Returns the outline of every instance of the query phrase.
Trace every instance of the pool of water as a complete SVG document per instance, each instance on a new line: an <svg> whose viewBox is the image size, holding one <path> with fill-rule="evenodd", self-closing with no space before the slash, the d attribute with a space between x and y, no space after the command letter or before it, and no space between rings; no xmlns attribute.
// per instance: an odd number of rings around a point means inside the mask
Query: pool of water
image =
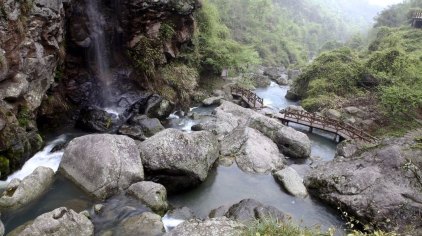
<svg viewBox="0 0 422 236"><path fill-rule="evenodd" d="M271 175L260 175L250 174L243 172L234 164L230 167L219 166L211 172L205 182L193 190L183 194L169 197L170 203L177 207L186 206L190 208L200 217L206 217L211 210L223 205L232 205L244 199L250 198L255 199L265 204L271 205L292 216L295 222L308 226L320 225L323 229L333 226L340 228L343 226L343 222L339 219L332 209L328 208L312 198L308 197L304 199L295 197L287 194Z"/></svg>
<svg viewBox="0 0 422 236"><path fill-rule="evenodd" d="M289 86L280 86L274 82L273 83L272 81L270 86L265 88L259 88L254 91L258 96L264 99L264 106L265 106L278 110L285 108L290 105L297 105L297 102L290 101L284 98L289 88Z"/></svg>
<svg viewBox="0 0 422 236"><path fill-rule="evenodd" d="M170 204L175 207L189 207L200 217L206 217L211 210L223 205L231 205L247 198L253 198L265 204L271 205L290 215L295 222L308 226L320 226L324 229L334 226L341 229L344 225L337 212L309 196L304 199L294 197L286 193L271 175L260 175L244 173L234 163L231 167L218 166L213 169L204 183L192 190L185 193L169 197ZM21 209L10 211L3 211L1 217L7 232L44 213L63 206L79 212L86 209L91 209L96 202L75 185L58 174L54 184L40 199ZM3 186L13 178L23 178L32 172L37 166L47 166L57 170L63 151L53 151L54 146L68 141L73 138L85 134L81 132L62 130L50 135L45 139L50 140L44 149L38 153L25 164L22 169L12 174L7 181L3 182ZM123 196L117 196L105 202L104 215L92 217L96 233L112 230L119 222L127 217L147 211L146 207ZM312 133L307 132L308 127L293 125L295 129L305 132L312 141L312 155L322 161L328 161L334 157L336 145L331 134L316 130ZM272 83L270 87L257 89L257 94L264 98L264 102L276 110L282 109L290 105L296 105L297 103L288 101L283 97L289 88ZM191 133L191 127L199 122L180 112L175 112L164 123L167 128L177 128ZM287 162L303 176L308 170L312 160L308 159L300 161L290 160ZM190 111L204 115L210 115L216 107L194 107ZM164 216L163 220L167 227L173 227L182 221L175 219L168 219Z"/></svg>

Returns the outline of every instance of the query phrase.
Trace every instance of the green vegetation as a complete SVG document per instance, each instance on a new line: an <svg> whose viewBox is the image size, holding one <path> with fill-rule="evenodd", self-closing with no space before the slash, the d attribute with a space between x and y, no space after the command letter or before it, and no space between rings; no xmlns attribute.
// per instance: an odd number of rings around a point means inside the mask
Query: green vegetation
<svg viewBox="0 0 422 236"><path fill-rule="evenodd" d="M405 0L403 3L394 5L387 9L383 11L377 16L376 21L375 27L387 26L388 27L399 27L403 25L410 25L410 20L413 15L413 12L417 11L422 9L422 0Z"/></svg>
<svg viewBox="0 0 422 236"><path fill-rule="evenodd" d="M1 177L5 176L10 173L9 159L8 159L5 157L0 155L0 177Z"/></svg>
<svg viewBox="0 0 422 236"><path fill-rule="evenodd" d="M365 0L352 1L342 0L334 0L328 1L324 0L259 0L255 1L245 0L209 0L209 2L217 7L223 23L230 29L230 34L236 41L246 45L252 46L254 50L258 52L264 64L269 65L278 65L303 64L319 52L320 48L328 41L338 41L345 42L354 35L363 32L370 27L372 18L377 9L370 7Z"/></svg>
<svg viewBox="0 0 422 236"><path fill-rule="evenodd" d="M23 106L22 107L21 106L17 115L18 122L21 127L25 128L29 125L31 118L31 113L27 107Z"/></svg>
<svg viewBox="0 0 422 236"><path fill-rule="evenodd" d="M216 73L220 73L223 68L231 68L235 70L245 70L248 66L258 64L261 62L257 52L252 47L247 44L242 44L233 40L230 34L230 30L221 21L219 11L213 4L208 3L208 1L204 1L203 6L196 14L199 29L197 33L197 43L200 65L204 70Z"/></svg>
<svg viewBox="0 0 422 236"><path fill-rule="evenodd" d="M319 228L315 227L307 228L309 227L301 227L296 225L289 221L285 222L281 222L276 220L267 219L265 220L258 220L249 225L248 224L248 228L243 235L246 236L299 236L331 236L335 235L336 230L333 228L331 228L326 232L321 231ZM345 235L350 236L397 236L397 234L393 232L392 233L388 233L378 230L374 231L370 233L366 232L362 232L357 230L352 230Z"/></svg>
<svg viewBox="0 0 422 236"><path fill-rule="evenodd" d="M402 133L421 124L414 120L422 117L422 31L408 27L394 28L380 27L375 39L369 46L367 51L362 52L348 48L342 48L323 53L308 66L304 69L304 73L294 82L294 89L303 97L302 106L311 111L316 111L326 108L338 108L345 101L350 101L356 98L366 98L375 97L377 105L373 108L384 116L383 123L388 125L377 131L377 133Z"/></svg>
<svg viewBox="0 0 422 236"><path fill-rule="evenodd" d="M173 62L160 69L159 73L165 86L159 86L160 93L171 101L179 101L179 103L186 106L189 105L190 96L194 91L197 86L197 81L199 76L197 70L186 65L178 63Z"/></svg>
<svg viewBox="0 0 422 236"><path fill-rule="evenodd" d="M263 220L258 220L249 225L247 230L244 234L244 236L281 236L279 235L288 236L295 236L299 235L304 236L317 236L315 235L324 236L330 236L334 235L334 229L330 229L329 232L323 233L317 228L303 228L294 224L290 222L279 221L272 219L265 219Z"/></svg>

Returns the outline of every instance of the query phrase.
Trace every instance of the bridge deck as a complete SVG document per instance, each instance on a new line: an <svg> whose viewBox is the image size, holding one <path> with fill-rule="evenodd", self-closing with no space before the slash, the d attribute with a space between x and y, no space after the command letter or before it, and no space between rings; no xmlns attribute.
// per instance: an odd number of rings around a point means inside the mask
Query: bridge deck
<svg viewBox="0 0 422 236"><path fill-rule="evenodd" d="M231 90L232 95L238 96L239 97L249 105L249 107L257 109L262 108L263 108L263 99L258 96L253 92L247 89L246 89L239 87L232 87Z"/></svg>
<svg viewBox="0 0 422 236"><path fill-rule="evenodd" d="M333 133L345 139L352 139L359 140L367 142L376 142L376 138L375 138L361 130L348 124L332 119L325 117L320 116L313 113L309 113L305 111L287 110L282 110L280 115L276 116L279 119L284 123L287 124L290 122L299 124Z"/></svg>

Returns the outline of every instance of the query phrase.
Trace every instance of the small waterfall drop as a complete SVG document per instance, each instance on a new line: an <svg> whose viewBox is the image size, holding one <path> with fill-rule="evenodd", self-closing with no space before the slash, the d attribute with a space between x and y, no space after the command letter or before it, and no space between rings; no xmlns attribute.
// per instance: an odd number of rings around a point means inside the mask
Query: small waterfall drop
<svg viewBox="0 0 422 236"><path fill-rule="evenodd" d="M106 41L106 34L105 29L107 22L99 7L98 0L86 0L86 13L88 17L90 29L91 37L91 46L89 50L89 55L93 60L93 64L89 65L91 70L94 74L100 84L102 90L101 93L101 100L99 106L107 109L110 105L108 101L111 98L112 94L111 95L112 74L110 70L110 63L109 58L108 47Z"/></svg>

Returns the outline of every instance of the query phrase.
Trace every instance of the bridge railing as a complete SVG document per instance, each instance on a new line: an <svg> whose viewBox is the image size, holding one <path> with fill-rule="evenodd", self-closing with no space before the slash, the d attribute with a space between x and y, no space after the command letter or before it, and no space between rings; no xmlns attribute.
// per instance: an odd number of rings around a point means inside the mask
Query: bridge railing
<svg viewBox="0 0 422 236"><path fill-rule="evenodd" d="M413 19L422 19L422 11L417 11L419 12L415 12L413 15Z"/></svg>
<svg viewBox="0 0 422 236"><path fill-rule="evenodd" d="M374 137L373 137L364 131L344 122L318 115L315 113L310 113L305 111L288 109L285 109L280 111L284 116L285 118L289 118L295 120L300 124L300 121L308 123L312 128L315 124L323 128L327 128L332 130L336 132L337 134L342 135L348 137L352 139L359 139L368 142L375 142L378 140Z"/></svg>
<svg viewBox="0 0 422 236"><path fill-rule="evenodd" d="M258 107L263 107L263 98L260 97L250 90L242 88L238 86L234 86L230 88L233 95L234 94L242 97L247 100L245 101L247 102L255 108L256 108L258 104Z"/></svg>

